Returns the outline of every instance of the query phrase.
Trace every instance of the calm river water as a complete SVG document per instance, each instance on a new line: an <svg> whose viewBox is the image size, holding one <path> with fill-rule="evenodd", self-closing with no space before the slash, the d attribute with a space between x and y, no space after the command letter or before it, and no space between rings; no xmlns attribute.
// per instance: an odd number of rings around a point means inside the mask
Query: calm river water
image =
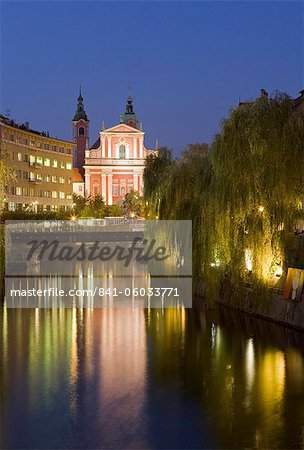
<svg viewBox="0 0 304 450"><path fill-rule="evenodd" d="M264 448L304 448L304 334L226 309L205 312L194 308L154 310L140 309L4 309L1 316L3 341L1 390L2 406L2 448L9 449L121 449Z"/></svg>

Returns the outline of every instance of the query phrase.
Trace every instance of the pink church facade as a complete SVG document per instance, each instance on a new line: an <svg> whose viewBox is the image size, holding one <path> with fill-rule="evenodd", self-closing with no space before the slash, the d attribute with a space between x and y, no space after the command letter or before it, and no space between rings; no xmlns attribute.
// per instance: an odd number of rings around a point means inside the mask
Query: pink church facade
<svg viewBox="0 0 304 450"><path fill-rule="evenodd" d="M83 127L83 112L81 115L79 122L74 118L73 124L77 156L77 149L80 153L80 158L76 156L75 161L77 161L79 172L84 172L84 191L86 195L93 197L100 194L108 205L120 203L124 200L126 194L132 190L136 191L140 196L143 195L143 175L145 164L145 160L148 155L155 152L145 148L144 141L145 134L142 130L133 109L133 99L129 96L127 102L125 114L121 115L120 123L110 128L100 131L98 140L89 149L87 135L88 133L88 119L87 122L87 127ZM83 161L83 142L87 142ZM76 139L79 135L79 141Z"/></svg>
<svg viewBox="0 0 304 450"><path fill-rule="evenodd" d="M85 158L85 189L91 196L100 195L104 198L105 202L110 205L115 204L124 199L126 193L132 190L137 191L139 195L143 195L143 174L146 156L150 153L144 146L144 132L123 123L100 132L100 138L97 142L91 149L86 151Z"/></svg>

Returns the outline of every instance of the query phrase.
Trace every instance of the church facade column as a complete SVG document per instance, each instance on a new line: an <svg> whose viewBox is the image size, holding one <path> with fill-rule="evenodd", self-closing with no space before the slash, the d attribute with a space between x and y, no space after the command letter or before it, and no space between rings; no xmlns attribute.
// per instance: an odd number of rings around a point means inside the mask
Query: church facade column
<svg viewBox="0 0 304 450"><path fill-rule="evenodd" d="M91 193L90 184L90 174L88 170L88 168L85 173L85 195L88 195L88 197Z"/></svg>
<svg viewBox="0 0 304 450"><path fill-rule="evenodd" d="M136 158L138 157L137 152L137 138L136 135L133 139L133 157Z"/></svg>
<svg viewBox="0 0 304 450"><path fill-rule="evenodd" d="M108 199L107 203L108 205L112 205L113 203L113 194L112 177L112 172L110 175L109 173L107 177L108 179Z"/></svg>
<svg viewBox="0 0 304 450"><path fill-rule="evenodd" d="M101 194L105 202L106 202L107 193L106 190L106 174L102 173L101 178L102 178L101 189Z"/></svg>
<svg viewBox="0 0 304 450"><path fill-rule="evenodd" d="M101 137L101 141L102 153L102 158L106 157L105 156L105 137L103 137L105 136Z"/></svg>
<svg viewBox="0 0 304 450"><path fill-rule="evenodd" d="M134 173L133 176L134 190L137 191L139 190L138 185L138 177L137 173Z"/></svg>
<svg viewBox="0 0 304 450"><path fill-rule="evenodd" d="M112 147L111 136L108 136L108 157L112 158L110 157L112 157Z"/></svg>

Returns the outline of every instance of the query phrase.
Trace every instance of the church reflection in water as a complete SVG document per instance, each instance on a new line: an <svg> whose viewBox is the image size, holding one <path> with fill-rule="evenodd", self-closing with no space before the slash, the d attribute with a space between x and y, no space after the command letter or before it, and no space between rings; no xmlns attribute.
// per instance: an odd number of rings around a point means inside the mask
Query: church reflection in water
<svg viewBox="0 0 304 450"><path fill-rule="evenodd" d="M158 446L180 448L211 446L221 447L280 448L290 446L303 447L304 399L304 378L303 335L289 330L282 334L283 328L222 310L210 312L181 309L101 308L8 309L4 306L2 313L3 352L2 357L2 416L4 448L136 448L154 448Z"/></svg>

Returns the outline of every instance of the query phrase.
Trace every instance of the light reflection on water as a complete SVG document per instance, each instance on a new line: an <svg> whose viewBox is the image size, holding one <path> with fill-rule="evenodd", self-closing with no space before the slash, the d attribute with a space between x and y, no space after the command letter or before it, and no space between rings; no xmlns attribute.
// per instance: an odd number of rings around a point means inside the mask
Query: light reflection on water
<svg viewBox="0 0 304 450"><path fill-rule="evenodd" d="M1 316L2 330L2 448L206 448L304 448L304 334L226 310L209 312L183 309L145 310L137 308L109 309L4 309Z"/></svg>

